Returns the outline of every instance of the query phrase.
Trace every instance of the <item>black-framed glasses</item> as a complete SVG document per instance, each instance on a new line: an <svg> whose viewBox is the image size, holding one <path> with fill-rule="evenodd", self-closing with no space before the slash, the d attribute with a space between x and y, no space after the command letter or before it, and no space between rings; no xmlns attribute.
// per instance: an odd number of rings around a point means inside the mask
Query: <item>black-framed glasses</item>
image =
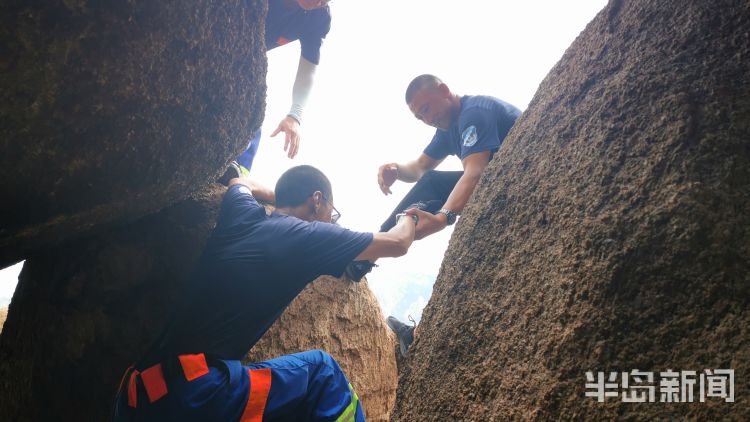
<svg viewBox="0 0 750 422"><path fill-rule="evenodd" d="M322 197L325 201L331 205L333 210L332 212L331 219L331 223L335 225L340 218L341 214L335 207L331 201L324 195L322 195Z"/></svg>

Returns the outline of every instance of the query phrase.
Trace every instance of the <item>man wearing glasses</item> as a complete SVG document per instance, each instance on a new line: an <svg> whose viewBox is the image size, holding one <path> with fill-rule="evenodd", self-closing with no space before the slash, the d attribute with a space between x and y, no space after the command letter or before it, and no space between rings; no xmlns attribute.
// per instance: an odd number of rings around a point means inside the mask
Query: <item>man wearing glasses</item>
<svg viewBox="0 0 750 422"><path fill-rule="evenodd" d="M308 351L245 366L239 362L306 285L321 275L341 276L347 264L356 259L363 260L400 256L406 253L414 239L416 223L425 212L413 209L401 214L393 229L384 233L357 233L334 224L340 215L334 208L331 184L323 173L311 166L297 166L282 174L273 192L245 179L231 178L215 227L190 281L188 299L144 357L126 371L115 405L115 420L205 420L238 421L287 420L364 421L364 416L357 395L338 365L331 356L321 351ZM258 200L276 203L276 210L268 216Z"/></svg>

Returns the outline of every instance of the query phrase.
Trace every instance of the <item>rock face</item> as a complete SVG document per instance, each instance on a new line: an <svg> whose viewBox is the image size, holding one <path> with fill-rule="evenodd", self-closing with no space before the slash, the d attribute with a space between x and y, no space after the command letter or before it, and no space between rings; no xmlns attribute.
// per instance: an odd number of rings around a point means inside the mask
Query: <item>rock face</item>
<svg viewBox="0 0 750 422"><path fill-rule="evenodd" d="M0 116L0 203L6 204L0 209L0 268L9 265L42 246L46 247L105 223L134 219L179 201L220 174L227 163L240 152L262 120L264 110L266 61L263 33L266 2L262 0L217 2L202 0L185 5L166 2L67 1L35 2L8 0L0 8Z"/></svg>
<svg viewBox="0 0 750 422"><path fill-rule="evenodd" d="M263 32L265 0L178 3L101 1L25 2L10 0L0 5L0 152L0 268L25 258L25 264L0 337L0 415L2 420L106 420L124 368L144 352L180 300L182 286L213 225L223 188L208 185L243 148L261 122L264 109L266 63ZM253 352L258 359L310 348L324 348L338 359L361 396L371 420L387 420L396 389L395 357L378 305L365 283L354 285L328 278L315 283Z"/></svg>
<svg viewBox="0 0 750 422"><path fill-rule="evenodd" d="M258 362L286 354L313 349L321 349L331 354L343 369L363 403L363 410L368 421L387 421L393 405L398 378L392 337L384 322L384 318L376 299L365 281L357 283L325 276L310 284L295 300L265 335L251 350L247 356L247 362Z"/></svg>
<svg viewBox="0 0 750 422"><path fill-rule="evenodd" d="M110 408L124 370L140 355L162 328L175 304L192 263L197 258L213 225L224 187L214 186L174 206L125 227L78 240L26 259L0 340L0 415L7 420L108 420Z"/></svg>
<svg viewBox="0 0 750 422"><path fill-rule="evenodd" d="M677 8L672 1L612 1L587 27L539 87L539 91L488 168L454 234L399 385L393 420L617 420L693 419L700 420L750 420L750 312L750 13L748 1L683 2ZM655 400L660 401L660 371L676 370L734 369L734 404L709 396L704 403L623 403L622 397L607 397L602 404L586 394L586 371L629 371L635 369L655 373ZM696 381L693 400L698 401L699 389Z"/></svg>

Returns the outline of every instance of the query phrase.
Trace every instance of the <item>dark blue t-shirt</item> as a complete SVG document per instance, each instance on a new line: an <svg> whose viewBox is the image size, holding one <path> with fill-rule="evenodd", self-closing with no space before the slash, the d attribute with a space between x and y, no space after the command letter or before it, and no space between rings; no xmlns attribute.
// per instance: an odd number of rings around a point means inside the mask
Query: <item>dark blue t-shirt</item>
<svg viewBox="0 0 750 422"><path fill-rule="evenodd" d="M268 11L265 24L266 28L265 39L267 51L296 40L300 40L302 56L313 64L319 64L320 58L320 51L323 40L330 30L331 20L330 10L328 6L307 11L298 6L295 2L292 6L288 6L284 0L268 0Z"/></svg>
<svg viewBox="0 0 750 422"><path fill-rule="evenodd" d="M519 109L510 104L496 98L488 96L462 96L461 101L461 109L457 121L446 131L438 129L429 145L424 150L425 154L436 160L441 160L450 155L456 155L462 160L468 155L489 150L494 154L498 149L511 128L521 113Z"/></svg>
<svg viewBox="0 0 750 422"><path fill-rule="evenodd" d="M307 221L274 212L269 217L244 185L233 185L225 194L216 226L208 242L191 282L191 297L186 306L176 314L161 343L145 362L149 364L170 356L202 352L217 358L234 360L241 359L260 338L306 285L321 275L341 276L346 266L372 242L373 234L354 232L333 224Z"/></svg>

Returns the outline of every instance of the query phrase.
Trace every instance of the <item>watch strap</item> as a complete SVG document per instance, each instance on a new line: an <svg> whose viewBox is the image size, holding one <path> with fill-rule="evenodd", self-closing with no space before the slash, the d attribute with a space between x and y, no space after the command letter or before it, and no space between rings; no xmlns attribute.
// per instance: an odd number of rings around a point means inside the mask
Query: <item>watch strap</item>
<svg viewBox="0 0 750 422"><path fill-rule="evenodd" d="M458 215L454 212L445 208L442 208L437 212L445 215L447 219L447 225L452 225L455 223L457 216Z"/></svg>

